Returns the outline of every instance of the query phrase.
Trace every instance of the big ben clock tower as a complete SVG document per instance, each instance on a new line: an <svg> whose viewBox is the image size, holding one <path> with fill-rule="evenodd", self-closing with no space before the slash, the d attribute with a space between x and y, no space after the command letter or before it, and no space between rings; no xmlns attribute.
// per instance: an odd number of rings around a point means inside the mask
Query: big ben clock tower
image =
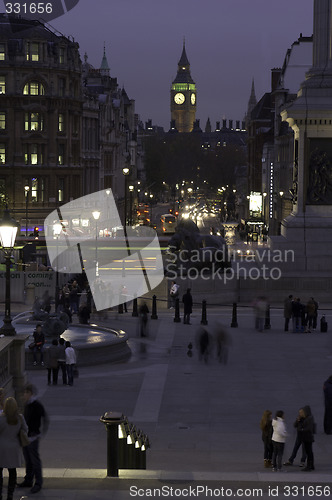
<svg viewBox="0 0 332 500"><path fill-rule="evenodd" d="M185 47L185 43L183 43L183 49L181 57L178 63L178 70L177 75L171 86L171 118L175 123L176 129L180 132L192 132L196 111L196 86L190 74L190 64L187 57Z"/></svg>

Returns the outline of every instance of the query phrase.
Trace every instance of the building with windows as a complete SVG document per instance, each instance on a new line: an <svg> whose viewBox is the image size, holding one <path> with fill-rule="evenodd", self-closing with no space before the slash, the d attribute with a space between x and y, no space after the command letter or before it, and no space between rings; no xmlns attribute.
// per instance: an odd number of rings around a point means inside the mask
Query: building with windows
<svg viewBox="0 0 332 500"><path fill-rule="evenodd" d="M0 14L0 203L7 203L14 216L21 223L22 233L31 233L37 225L42 231L44 218L57 207L82 196L105 188L111 188L122 212L124 207L125 191L124 167L128 166L131 172L127 179L134 188L131 198L135 201L137 169L137 133L138 117L135 113L135 101L129 98L124 89L119 88L116 78L111 78L105 48L100 68L96 69L87 62L87 55L82 65L78 43L56 31L48 25L37 21Z"/></svg>
<svg viewBox="0 0 332 500"><path fill-rule="evenodd" d="M82 113L81 62L77 43L52 30L38 21L29 20L0 14L0 159L1 163L0 182L0 195L3 202L5 199L16 219L21 221L22 228L27 226L30 234L34 226L41 226L46 215L57 206L83 194L81 155L81 119Z"/></svg>

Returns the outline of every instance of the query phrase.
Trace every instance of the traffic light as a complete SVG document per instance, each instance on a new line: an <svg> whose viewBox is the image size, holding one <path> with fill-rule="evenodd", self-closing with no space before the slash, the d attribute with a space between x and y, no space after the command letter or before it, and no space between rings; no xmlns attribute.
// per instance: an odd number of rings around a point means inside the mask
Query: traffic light
<svg viewBox="0 0 332 500"><path fill-rule="evenodd" d="M39 237L39 227L34 227L34 237L37 237L35 238Z"/></svg>

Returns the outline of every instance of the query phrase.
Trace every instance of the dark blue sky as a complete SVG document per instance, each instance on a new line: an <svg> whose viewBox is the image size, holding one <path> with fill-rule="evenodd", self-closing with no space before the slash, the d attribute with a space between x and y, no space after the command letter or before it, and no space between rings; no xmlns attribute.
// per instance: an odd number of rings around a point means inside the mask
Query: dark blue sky
<svg viewBox="0 0 332 500"><path fill-rule="evenodd" d="M183 37L185 37L187 53L191 66L191 74L197 85L197 116L204 127L208 116L214 126L216 120L227 119L242 120L247 107L253 76L255 81L257 99L270 90L270 68L281 66L287 50L302 32L304 36L312 35L313 19L313 0L103 0L80 0L79 4L69 13L50 23L65 35L71 35L79 42L82 56L87 52L91 64L98 68L101 62L104 41L112 76L117 77L120 85L124 85L130 98L136 99L136 110L144 122L149 118L168 129L170 120L170 101L169 92L171 83L176 74L178 61L182 50Z"/></svg>

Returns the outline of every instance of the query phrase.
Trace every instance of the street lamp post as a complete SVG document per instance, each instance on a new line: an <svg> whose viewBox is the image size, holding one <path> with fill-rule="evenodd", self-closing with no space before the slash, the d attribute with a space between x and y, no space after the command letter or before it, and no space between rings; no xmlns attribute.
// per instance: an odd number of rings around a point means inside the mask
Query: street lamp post
<svg viewBox="0 0 332 500"><path fill-rule="evenodd" d="M132 205L132 198L134 189L134 185L129 185L128 190L129 188L129 224L131 227L133 223L132 212L133 214Z"/></svg>
<svg viewBox="0 0 332 500"><path fill-rule="evenodd" d="M24 190L25 190L25 194L26 210L26 238L28 235L28 210L29 192L30 188L29 185L25 185Z"/></svg>
<svg viewBox="0 0 332 500"><path fill-rule="evenodd" d="M53 231L54 237L56 240L56 247L57 252L56 253L57 257L56 266L56 276L55 295L55 311L56 313L59 303L59 283L58 262L58 239L62 230L62 226L61 223L55 223L53 226Z"/></svg>
<svg viewBox="0 0 332 500"><path fill-rule="evenodd" d="M15 329L12 325L10 295L10 263L11 255L14 245L18 227L17 222L11 218L8 207L4 210L4 215L0 225L0 241L4 252L6 265L6 273L5 277L6 281L5 296L5 314L2 327L0 329L0 334L11 336L17 335Z"/></svg>
<svg viewBox="0 0 332 500"><path fill-rule="evenodd" d="M123 174L125 178L124 193L124 227L126 227L127 223L127 182L128 182L127 180L130 173L130 169L128 167L124 167L122 170Z"/></svg>
<svg viewBox="0 0 332 500"><path fill-rule="evenodd" d="M96 234L95 239L96 237L95 250L95 261L96 277L100 276L99 275L98 264L98 252L97 248L98 232L98 222L100 215L100 211L96 210L95 209L92 213L93 217L95 220Z"/></svg>
<svg viewBox="0 0 332 500"><path fill-rule="evenodd" d="M151 194L150 195L150 225L153 226L153 221L152 223L153 215L153 196L155 195Z"/></svg>
<svg viewBox="0 0 332 500"><path fill-rule="evenodd" d="M266 208L266 198L267 194L268 193L264 192L263 193L263 220L265 224Z"/></svg>

